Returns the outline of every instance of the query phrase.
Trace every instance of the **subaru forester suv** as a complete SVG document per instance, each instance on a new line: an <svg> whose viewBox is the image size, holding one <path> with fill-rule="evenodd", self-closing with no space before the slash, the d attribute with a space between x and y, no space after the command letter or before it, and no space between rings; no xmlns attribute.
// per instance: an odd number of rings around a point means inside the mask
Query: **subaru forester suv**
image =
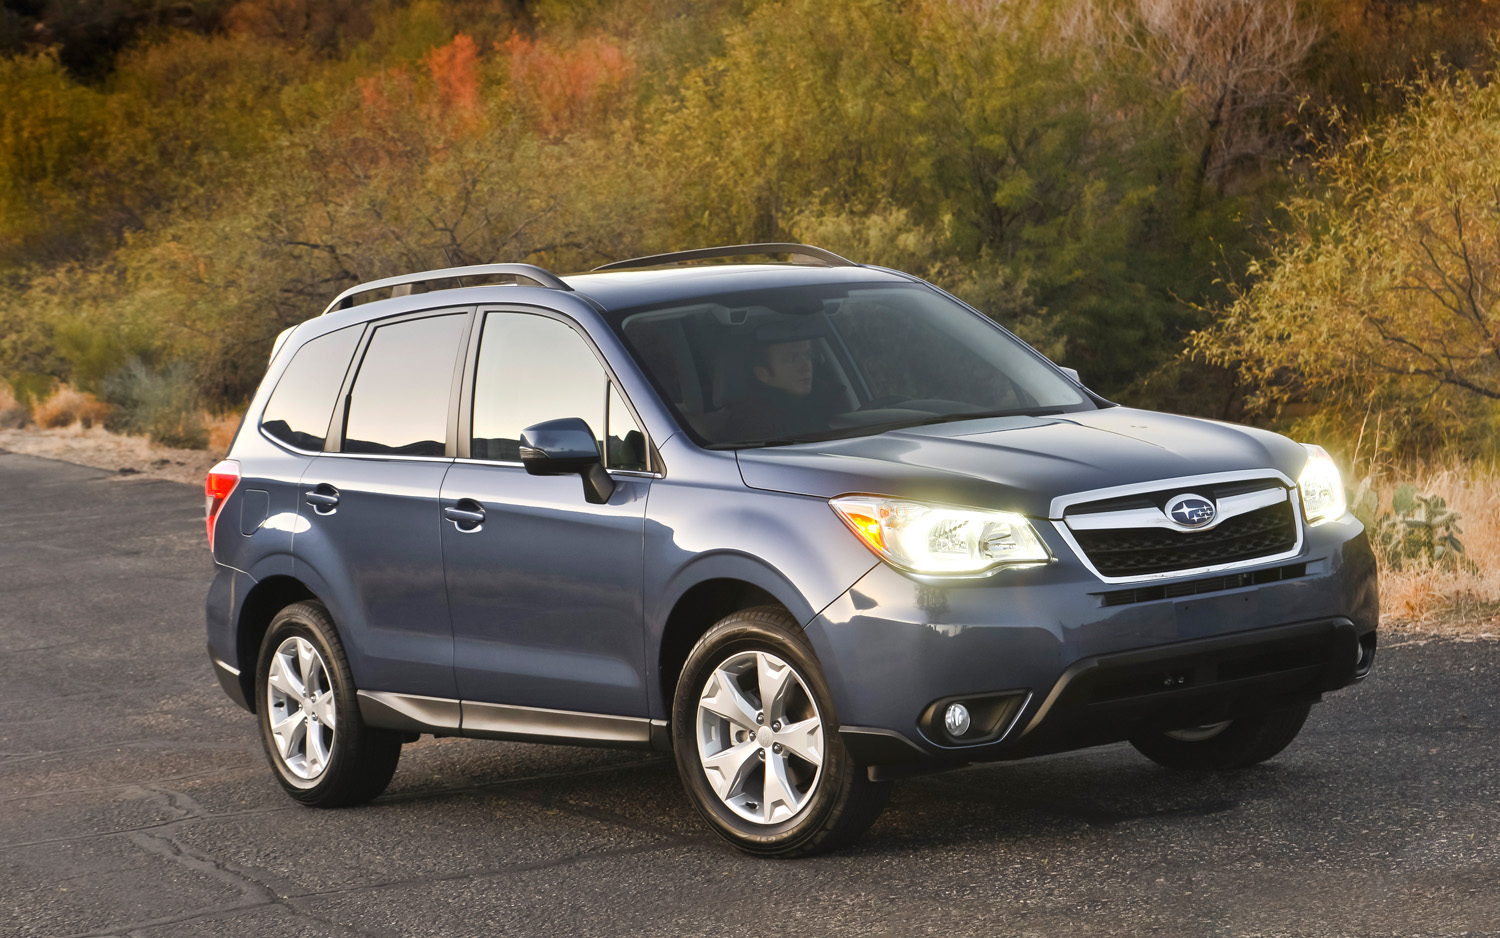
<svg viewBox="0 0 1500 938"><path fill-rule="evenodd" d="M790 857L832 848L858 837L882 810L892 778L972 763L1014 759L1125 740L1168 769L1232 770L1270 759L1293 740L1319 696L1365 678L1375 657L1378 600L1373 556L1328 454L1265 431L1114 406L976 310L922 280L798 244L757 244L640 258L561 278L533 265L502 264L424 272L360 285L281 337L230 452L207 478L207 531L218 570L207 601L208 651L225 692L254 715L276 780L305 805L344 806L375 798L391 780L403 744L426 734L671 751L690 799L713 830L748 853ZM723 263L752 255L789 262Z"/></svg>

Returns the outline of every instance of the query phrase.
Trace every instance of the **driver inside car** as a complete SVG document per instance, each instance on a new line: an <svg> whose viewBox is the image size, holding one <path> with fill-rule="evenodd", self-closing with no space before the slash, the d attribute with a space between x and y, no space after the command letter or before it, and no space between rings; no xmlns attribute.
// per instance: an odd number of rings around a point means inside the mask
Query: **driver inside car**
<svg viewBox="0 0 1500 938"><path fill-rule="evenodd" d="M833 416L847 408L847 401L840 407L842 394L834 382L820 381L811 339L802 339L759 345L752 350L750 372L743 394L729 405L728 429L731 436L739 441L774 440L820 433L830 430Z"/></svg>

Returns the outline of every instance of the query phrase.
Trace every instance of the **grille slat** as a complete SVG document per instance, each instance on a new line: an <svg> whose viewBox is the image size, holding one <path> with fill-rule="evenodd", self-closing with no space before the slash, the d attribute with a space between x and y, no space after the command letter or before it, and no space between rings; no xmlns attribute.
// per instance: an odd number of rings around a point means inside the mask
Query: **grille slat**
<svg viewBox="0 0 1500 938"><path fill-rule="evenodd" d="M1199 532L1180 532L1156 528L1077 530L1072 533L1079 546L1098 571L1105 576L1127 576L1169 572L1250 560L1286 552L1296 544L1297 532L1294 503L1291 499L1226 520L1210 530Z"/></svg>

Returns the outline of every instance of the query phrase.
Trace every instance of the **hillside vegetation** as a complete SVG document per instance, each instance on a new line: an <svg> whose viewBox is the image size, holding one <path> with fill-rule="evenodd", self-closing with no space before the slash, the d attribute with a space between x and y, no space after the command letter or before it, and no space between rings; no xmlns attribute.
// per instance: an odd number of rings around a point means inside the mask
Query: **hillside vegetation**
<svg viewBox="0 0 1500 938"><path fill-rule="evenodd" d="M924 275L964 297L1118 400L1208 416L1273 422L1312 415L1311 433L1343 453L1492 455L1500 394L1499 98L1490 83L1500 6L1480 0L904 0L593 0L589 3L355 0L116 0L100 5L7 5L0 29L0 373L24 403L49 397L61 384L105 402L110 425L201 446L203 413L234 412L256 386L272 338L351 283L415 269L511 259L569 272L635 254L750 240L800 240Z"/></svg>
<svg viewBox="0 0 1500 938"><path fill-rule="evenodd" d="M1382 562L1387 610L1411 622L1458 609L1469 631L1498 628L1500 558L1495 470L1500 424L1500 87L1494 83L1500 4L1482 0L122 0L71 4L20 1L0 6L0 425L8 445L134 471L194 465L173 451L122 443L107 430L148 436L158 444L222 450L263 371L272 338L351 284L411 270L521 260L566 273L629 256L723 243L796 240L925 276L972 302L1118 402L1272 426L1328 446L1340 460Z"/></svg>

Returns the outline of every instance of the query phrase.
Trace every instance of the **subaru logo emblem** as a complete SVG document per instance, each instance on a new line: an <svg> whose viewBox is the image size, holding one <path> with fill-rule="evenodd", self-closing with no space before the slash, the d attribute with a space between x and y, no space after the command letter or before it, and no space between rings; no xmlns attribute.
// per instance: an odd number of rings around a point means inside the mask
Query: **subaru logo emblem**
<svg viewBox="0 0 1500 938"><path fill-rule="evenodd" d="M1174 498L1167 503L1166 514L1178 526L1188 528L1202 528L1212 523L1216 516L1216 509L1214 503L1196 494L1184 494Z"/></svg>

